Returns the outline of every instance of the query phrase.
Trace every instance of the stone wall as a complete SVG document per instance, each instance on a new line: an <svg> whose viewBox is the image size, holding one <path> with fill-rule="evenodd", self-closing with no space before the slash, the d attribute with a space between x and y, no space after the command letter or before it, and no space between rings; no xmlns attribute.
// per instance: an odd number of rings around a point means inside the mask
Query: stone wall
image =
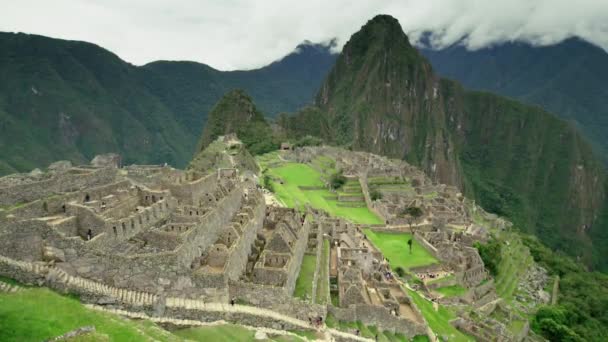
<svg viewBox="0 0 608 342"><path fill-rule="evenodd" d="M411 338L417 335L426 335L426 327L425 325L392 315L389 310L384 307L365 304L352 305L348 308L339 308L329 305L327 310L337 319L343 321L351 321L349 322L360 321L367 325L372 325L381 330L387 330L403 334Z"/></svg>
<svg viewBox="0 0 608 342"><path fill-rule="evenodd" d="M65 293L72 293L80 296L81 300L90 303L100 303L132 312L143 312L151 316L158 315L174 318L210 322L223 320L253 326L269 327L282 330L311 329L306 319L300 319L296 317L265 309L241 305L230 305L226 303L208 303L198 300L171 297L167 298L144 292L122 289L86 279L72 276L61 270L52 267L13 260L0 255L0 274L27 284L45 285Z"/></svg>
<svg viewBox="0 0 608 342"><path fill-rule="evenodd" d="M261 229L263 225L264 218L266 207L263 199L261 197L253 210L253 216L242 229L243 234L238 240L238 242L231 247L229 258L224 268L224 272L229 279L233 280L237 280L245 270L252 245L258 233Z"/></svg>
<svg viewBox="0 0 608 342"><path fill-rule="evenodd" d="M308 317L326 317L327 308L322 305L307 303L286 293L285 289L280 287L243 282L230 282L229 287L229 297L235 299L240 302L244 302L254 306L273 310L289 316L308 321Z"/></svg>
<svg viewBox="0 0 608 342"><path fill-rule="evenodd" d="M208 194L213 194L216 190L218 185L216 172L191 182L184 180L186 179L179 178L179 182L177 183L172 180L163 180L163 185L170 190L171 193L178 199L181 204L199 205L202 200L207 200L209 199L203 195Z"/></svg>
<svg viewBox="0 0 608 342"><path fill-rule="evenodd" d="M0 205L5 206L9 206L21 203L25 203L49 197L52 195L57 194L76 191L85 188L94 187L112 182L116 177L118 170L114 168L104 168L102 169L71 169L65 172L53 175L49 178L41 181L37 181L0 188Z"/></svg>

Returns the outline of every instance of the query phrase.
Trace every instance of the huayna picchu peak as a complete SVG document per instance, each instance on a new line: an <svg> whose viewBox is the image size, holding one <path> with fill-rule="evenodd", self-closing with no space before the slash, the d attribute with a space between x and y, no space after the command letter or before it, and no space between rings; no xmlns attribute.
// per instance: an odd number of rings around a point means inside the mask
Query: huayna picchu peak
<svg viewBox="0 0 608 342"><path fill-rule="evenodd" d="M318 134L326 141L355 149L404 159L422 168L433 180L457 186L491 212L509 217L523 231L537 234L552 247L581 257L589 264L599 266L605 263L599 255L606 255L608 248L602 244L594 245L592 241L605 235L606 228L599 218L605 202L604 183L606 179L605 169L586 141L574 127L537 107L528 106L500 96L466 90L456 82L441 78L434 73L430 64L409 42L396 19L381 14L370 21L347 42L316 96L316 109L309 108L294 117L280 120L293 135L300 136L311 133L300 125L289 124L301 120L296 117L303 114L312 127L323 127Z"/></svg>
<svg viewBox="0 0 608 342"><path fill-rule="evenodd" d="M508 6L480 3L371 2L347 7L331 1L312 12L306 3L267 2L177 5L161 0L126 6L80 4L65 13L79 13L77 20L64 14L65 3L9 6L3 26L10 28L27 12L27 22L46 27L36 11L46 8L56 37L99 37L113 52L91 43L20 33L0 33L0 341L102 341L461 342L605 341L608 329L608 183L601 114L604 107L601 77L608 68L608 45L595 34L608 34L599 8L577 3L579 11L510 1ZM496 91L512 98L475 89ZM79 35L64 33L79 28Z"/></svg>

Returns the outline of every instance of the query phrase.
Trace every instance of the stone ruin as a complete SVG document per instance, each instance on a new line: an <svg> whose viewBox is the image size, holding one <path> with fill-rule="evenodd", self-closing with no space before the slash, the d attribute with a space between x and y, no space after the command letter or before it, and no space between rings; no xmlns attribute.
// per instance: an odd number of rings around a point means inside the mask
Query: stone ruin
<svg viewBox="0 0 608 342"><path fill-rule="evenodd" d="M208 303L227 303L237 301L304 321L309 317L325 316L330 313L340 320L361 322L410 336L426 333L426 322L390 269L383 255L365 237L360 226L311 208L303 211L267 205L254 179L237 168L223 167L202 171L191 169L184 171L165 165L122 165L118 155L96 156L90 165L73 166L70 162L53 162L47 170L0 177L0 274L31 282L35 280L60 288L87 289L83 299L137 311L142 308L189 320ZM353 152L327 147L306 147L283 152L284 159L308 163L319 155L330 156L347 175L360 182L366 205L387 223L376 228L415 232L414 237L442 263L419 271L421 275L435 272L454 275L454 281L468 289L461 301L481 307L496 301L494 287L472 242L487 239L487 231L472 221L473 214L487 215L467 200L453 187L433 184L419 171L406 163L360 152ZM330 255L328 274L330 289L339 298L336 304L321 305L292 298L304 255L315 253L320 260L324 241L329 239ZM369 193L375 179L390 179L393 187L379 187L383 198L372 201ZM403 209L412 206L420 207L425 215L413 223L400 215ZM321 274L319 262L315 270L315 279ZM221 319L217 312L207 319ZM230 136L229 144L237 144L236 139Z"/></svg>

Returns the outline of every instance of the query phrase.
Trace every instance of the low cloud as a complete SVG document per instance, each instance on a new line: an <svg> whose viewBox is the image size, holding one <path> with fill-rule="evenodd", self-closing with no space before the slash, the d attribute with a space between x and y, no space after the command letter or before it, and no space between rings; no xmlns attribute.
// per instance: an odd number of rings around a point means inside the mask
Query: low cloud
<svg viewBox="0 0 608 342"><path fill-rule="evenodd" d="M156 60L195 60L223 70L257 68L289 54L301 41L325 42L337 38L337 50L368 20L377 14L390 14L396 17L414 42L424 31L433 31L431 41L435 47L450 45L466 37L465 44L473 49L504 41L525 41L544 45L554 43L572 36L579 36L608 50L608 0L495 0L370 0L366 1L326 0L291 1L269 0L258 1L246 0L199 1L195 0L129 0L60 0L48 1L20 0L4 6L0 18L0 30L33 33L60 38L89 41L109 49L127 61L140 65Z"/></svg>

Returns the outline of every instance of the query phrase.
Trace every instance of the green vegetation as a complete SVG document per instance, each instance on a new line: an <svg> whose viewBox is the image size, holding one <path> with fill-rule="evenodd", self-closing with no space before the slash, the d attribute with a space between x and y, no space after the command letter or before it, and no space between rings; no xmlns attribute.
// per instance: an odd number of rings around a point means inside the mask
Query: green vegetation
<svg viewBox="0 0 608 342"><path fill-rule="evenodd" d="M500 264L502 256L501 251L501 242L495 239L492 239L485 243L476 242L475 245L483 261L485 266L490 272L495 277L498 273L498 265Z"/></svg>
<svg viewBox="0 0 608 342"><path fill-rule="evenodd" d="M92 325L96 327L96 336L93 340L104 338L113 341L131 341L146 340L179 341L180 339L148 321L137 321L125 319L116 315L97 311L85 307L76 299L60 295L45 288L26 288L19 292L7 294L0 292L0 341L38 341L45 340L84 326Z"/></svg>
<svg viewBox="0 0 608 342"><path fill-rule="evenodd" d="M415 291L407 289L408 292L413 302L421 311L424 317L435 334L448 337L448 341L473 341L473 339L462 333L450 324L449 321L457 317L446 308L440 305L437 311L433 308L433 303L423 298Z"/></svg>
<svg viewBox="0 0 608 342"><path fill-rule="evenodd" d="M231 89L242 88L248 92L266 115L272 117L281 112L294 112L309 102L336 58L325 45L300 44L297 51L268 66L248 71L219 71L201 63L166 61L154 62L141 66L135 66L120 59L114 54L96 45L84 42L62 40L27 34L0 33L0 71L3 81L0 90L0 175L18 171L28 171L36 167L44 167L53 161L68 159L74 162L86 162L96 154L112 151L119 153L125 163L153 164L167 162L174 166L184 167L192 156L208 113L216 102Z"/></svg>
<svg viewBox="0 0 608 342"><path fill-rule="evenodd" d="M415 267L430 265L439 261L434 257L422 246L415 240L413 240L412 253L409 253L407 241L412 238L411 234L402 233L375 232L370 229L365 229L364 232L367 237L383 254L388 260L393 270L397 270L398 267L402 267L405 270Z"/></svg>
<svg viewBox="0 0 608 342"><path fill-rule="evenodd" d="M323 140L317 137L311 136L312 135L307 135L295 141L293 145L294 147L313 146L318 146L322 144Z"/></svg>
<svg viewBox="0 0 608 342"><path fill-rule="evenodd" d="M327 301L329 293L329 282L328 277L330 249L330 243L328 239L324 239L323 243L320 266L317 283L316 303L321 304L327 304Z"/></svg>
<svg viewBox="0 0 608 342"><path fill-rule="evenodd" d="M576 262L572 258L553 252L533 237L523 236L523 242L529 248L534 260L547 269L549 273L560 277L558 305L540 308L531 323L532 329L551 341L604 341L608 333L608 275L598 272L588 272L584 266Z"/></svg>
<svg viewBox="0 0 608 342"><path fill-rule="evenodd" d="M533 44L509 42L482 49L470 50L463 46L454 46L440 50L422 49L421 51L431 62L440 75L462 82L468 89L478 89L500 94L543 107L547 110L567 120L574 120L579 128L593 141L605 160L608 160L608 137L605 133L608 126L608 100L596 92L603 87L604 81L608 76L608 55L600 47L578 38L570 38L554 45L540 46ZM462 66L475 64L475 68L467 68Z"/></svg>
<svg viewBox="0 0 608 342"><path fill-rule="evenodd" d="M303 299L308 299L312 298L313 281L316 265L316 255L311 255L305 254L303 258L301 266L299 275L296 281L296 286L294 292L294 296Z"/></svg>
<svg viewBox="0 0 608 342"><path fill-rule="evenodd" d="M465 294L467 291L467 289L459 285L452 285L450 286L440 287L433 290L447 297L461 296Z"/></svg>
<svg viewBox="0 0 608 342"><path fill-rule="evenodd" d="M205 327L197 327L177 330L173 333L187 340L200 341L253 341L254 339L255 331L236 325L230 324L225 324L223 325L216 325Z"/></svg>
<svg viewBox="0 0 608 342"><path fill-rule="evenodd" d="M338 170L330 176L329 183L331 188L335 190L340 189L346 182L347 181L345 176L343 175L342 170Z"/></svg>
<svg viewBox="0 0 608 342"><path fill-rule="evenodd" d="M358 330L360 336L372 339L378 337L378 341L397 342L405 342L409 340L403 335L398 333L394 334L389 331L379 331L377 327L363 324L361 321L351 322L353 321L339 321L329 313L326 318L326 323L328 327L340 330L347 332L354 333ZM413 341L427 341L416 336Z"/></svg>
<svg viewBox="0 0 608 342"><path fill-rule="evenodd" d="M372 201L378 200L383 198L383 196L381 192L377 190L373 190L371 191L370 192L370 197Z"/></svg>
<svg viewBox="0 0 608 342"><path fill-rule="evenodd" d="M269 152L277 149L279 145L273 134L272 130L262 114L256 107L251 97L241 90L233 90L224 95L211 111L208 116L199 145L199 151L203 150L219 136L234 132L251 153L255 155Z"/></svg>
<svg viewBox="0 0 608 342"><path fill-rule="evenodd" d="M496 267L497 274L495 277L496 290L498 295L505 300L512 300L519 281L533 261L528 249L524 246L517 234L509 233L503 233L501 237L492 243L494 245L500 243L499 247L493 247L489 248L491 257L485 256L492 259L491 267ZM501 252L499 256L491 254L497 251ZM486 261L484 258L484 265Z"/></svg>
<svg viewBox="0 0 608 342"><path fill-rule="evenodd" d="M278 167L270 167L265 172L275 181L271 181L273 189L276 195L283 203L289 207L294 207L303 208L307 203L315 208L324 210L333 215L347 219L356 223L373 224L382 223L380 219L366 207L339 207L334 195L324 187L324 183L321 179L321 174L309 165L294 163L286 163ZM308 187L317 188L320 190L303 190L299 187Z"/></svg>

